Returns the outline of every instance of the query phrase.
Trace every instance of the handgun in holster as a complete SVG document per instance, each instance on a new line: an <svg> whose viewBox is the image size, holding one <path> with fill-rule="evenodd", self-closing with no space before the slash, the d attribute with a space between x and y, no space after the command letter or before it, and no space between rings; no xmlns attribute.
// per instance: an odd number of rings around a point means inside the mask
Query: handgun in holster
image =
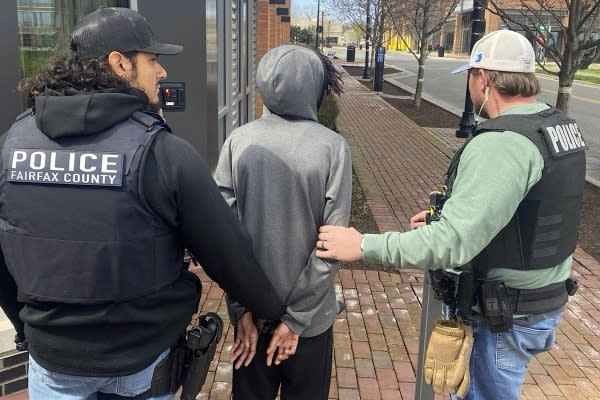
<svg viewBox="0 0 600 400"><path fill-rule="evenodd" d="M222 336L223 328L223 323L221 318L215 313L208 313L199 318L198 324L188 332L187 343L186 345L189 352L183 380L183 388L180 400L194 400L204 385L208 372L210 364L215 354L217 344Z"/></svg>
<svg viewBox="0 0 600 400"><path fill-rule="evenodd" d="M198 322L188 333L186 339L182 338L165 359L158 363L154 370L150 392L151 397L156 397L175 392L183 385L181 400L194 400L201 390L208 373L209 366L215 354L217 344L222 336L223 324L221 317L214 313L208 313L199 317Z"/></svg>

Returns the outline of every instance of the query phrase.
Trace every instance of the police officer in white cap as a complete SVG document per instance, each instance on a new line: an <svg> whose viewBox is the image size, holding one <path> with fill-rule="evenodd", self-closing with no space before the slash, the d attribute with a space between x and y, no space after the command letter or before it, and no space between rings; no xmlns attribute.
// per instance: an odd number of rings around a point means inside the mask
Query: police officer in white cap
<svg viewBox="0 0 600 400"><path fill-rule="evenodd" d="M285 307L253 254L251 241L223 199L206 165L192 145L175 136L159 114L158 83L168 75L156 57L180 53L183 47L158 42L144 17L129 8L102 8L84 17L71 34L71 53L56 58L50 68L21 84L21 90L33 107L22 114L1 139L0 210L0 275L9 272L13 289L0 292L1 306L20 311L30 352L29 399L172 399L179 384L177 362L182 351L172 351L197 310L201 287L198 277L184 268L184 247L191 251L209 276L242 304L265 319L281 319Z"/></svg>
<svg viewBox="0 0 600 400"><path fill-rule="evenodd" d="M456 269L460 274L454 298L446 301L459 315L459 320L438 322L432 335L425 363L425 380L432 383L436 392L446 389L465 399L518 399L528 363L535 354L550 349L555 339L554 329L560 321L564 304L577 287L570 275L573 251L576 245L585 173L585 143L576 122L557 110L536 100L540 87L535 75L535 55L531 44L519 33L503 30L488 34L475 44L468 64L455 72L469 70L468 83L475 110L489 120L479 125L451 162L446 179L446 196L442 198L443 209L439 218L426 225L430 211L421 212L411 219L412 231L404 233L392 232L375 235L364 235L352 228L325 226L320 230L317 256L348 261L363 259L402 268L441 269ZM471 354L469 338L472 331L474 343Z"/></svg>

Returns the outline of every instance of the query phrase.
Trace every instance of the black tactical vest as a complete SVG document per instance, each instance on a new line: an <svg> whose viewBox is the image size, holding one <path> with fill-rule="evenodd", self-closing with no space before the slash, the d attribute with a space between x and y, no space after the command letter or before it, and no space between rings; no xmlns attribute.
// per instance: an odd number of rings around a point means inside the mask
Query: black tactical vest
<svg viewBox="0 0 600 400"><path fill-rule="evenodd" d="M530 270L549 268L559 264L572 254L576 246L586 168L585 151L586 147L576 122L553 107L539 113L527 115L505 115L484 122L475 131L474 136L491 131L511 131L519 133L528 138L536 145L544 159L544 167L541 179L529 192L520 204L513 218L479 255L472 262L476 275L484 279L490 267ZM470 141L470 138L455 155L450 165L446 178L446 184L450 197L461 154Z"/></svg>
<svg viewBox="0 0 600 400"><path fill-rule="evenodd" d="M32 112L16 121L9 130L2 151L2 169L0 177L0 237L5 260L21 291L34 300L82 304L116 302L139 297L153 292L175 281L182 272L183 250L175 231L152 212L144 199L141 183L141 168L156 133L169 127L151 115L136 112L130 118L99 134L67 137L51 140L38 129Z"/></svg>

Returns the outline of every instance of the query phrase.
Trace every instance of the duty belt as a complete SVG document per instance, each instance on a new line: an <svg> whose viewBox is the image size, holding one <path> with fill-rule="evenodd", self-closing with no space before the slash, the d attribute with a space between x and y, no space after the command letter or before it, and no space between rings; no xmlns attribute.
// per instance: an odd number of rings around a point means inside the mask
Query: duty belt
<svg viewBox="0 0 600 400"><path fill-rule="evenodd" d="M556 283L541 288L531 289L517 289L507 288L502 281L488 281L481 284L479 297L483 313L491 331L495 333L506 332L512 328L514 315L540 314L560 309L568 300L568 296L574 294L577 289L577 282L569 278L567 281Z"/></svg>
<svg viewBox="0 0 600 400"><path fill-rule="evenodd" d="M526 314L537 314L556 310L563 306L568 300L569 293L567 287L569 281L552 284L538 289L518 289L506 288L510 301L512 313L521 315Z"/></svg>

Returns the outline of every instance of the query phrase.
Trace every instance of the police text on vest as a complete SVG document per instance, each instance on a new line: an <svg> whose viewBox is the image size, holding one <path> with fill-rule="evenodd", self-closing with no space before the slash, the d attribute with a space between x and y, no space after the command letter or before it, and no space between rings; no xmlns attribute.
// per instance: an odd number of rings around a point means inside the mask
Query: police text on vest
<svg viewBox="0 0 600 400"><path fill-rule="evenodd" d="M12 149L10 157L10 166L8 170L8 180L12 182L43 183L104 186L121 186L123 173L123 153L86 152L78 151L31 149Z"/></svg>
<svg viewBox="0 0 600 400"><path fill-rule="evenodd" d="M558 158L584 150L587 148L580 131L575 121L566 121L565 123L554 126L545 127L542 130L548 143L550 150L554 158Z"/></svg>

